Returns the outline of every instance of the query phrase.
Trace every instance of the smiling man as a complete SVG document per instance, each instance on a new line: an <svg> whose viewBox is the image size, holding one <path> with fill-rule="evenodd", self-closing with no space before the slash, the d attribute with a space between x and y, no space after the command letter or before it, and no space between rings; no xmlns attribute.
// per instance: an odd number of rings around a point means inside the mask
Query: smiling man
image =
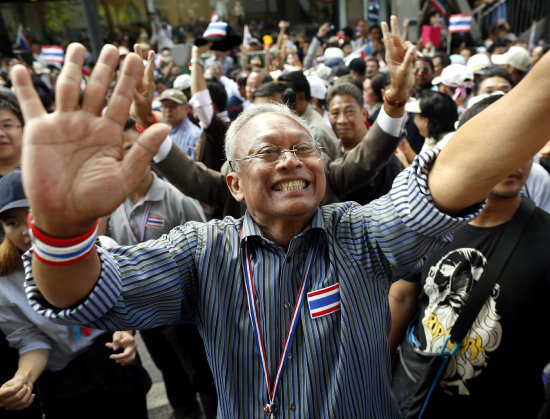
<svg viewBox="0 0 550 419"><path fill-rule="evenodd" d="M24 120L17 102L13 97L4 94L0 94L0 177L5 175L17 168L20 163Z"/></svg>
<svg viewBox="0 0 550 419"><path fill-rule="evenodd" d="M168 132L157 123L144 132L126 156L122 156L121 139L113 135L126 119L134 86L142 71L142 60L131 53L125 60L122 75L104 116L98 117L102 93L107 90L118 55L113 46L105 46L90 81L94 93L85 92L82 110L75 110L80 86L75 83L86 51L81 45L70 45L58 93L58 112L46 115L23 67L14 70L14 80L28 123L24 151L24 181L33 216L34 250L26 256L27 290L38 312L68 323L84 322L107 328L152 326L184 320L194 322L202 335L219 396L218 417L301 417L305 418L400 417L390 386L390 360L387 339L391 321L387 298L390 281L421 265L428 251L447 241L448 234L471 219L494 183L540 149L550 135L550 127L530 131L521 145L515 141L518 128L525 131L549 106L529 110L516 127L506 119L497 126L473 120L456 135L436 159L435 151L420 157L396 179L392 192L366 206L351 202L319 207L326 185L318 148L306 124L282 105L262 105L243 112L228 129L225 151L234 168L226 178L234 198L246 201L248 210L244 217L185 224L159 239L131 247L93 247L95 218L116 208L136 183ZM377 123L400 130L404 102L413 83L412 62L416 52L412 44L402 45L396 17L392 17L392 37L386 25L382 25L389 69L403 82L386 93L386 102ZM529 74L520 88L530 90L541 105L549 94L546 78L550 56ZM500 112L523 97L511 92L494 112ZM51 166L59 161L71 162L52 173ZM489 168L482 164L490 153L495 161ZM41 251L55 247L53 256Z"/></svg>

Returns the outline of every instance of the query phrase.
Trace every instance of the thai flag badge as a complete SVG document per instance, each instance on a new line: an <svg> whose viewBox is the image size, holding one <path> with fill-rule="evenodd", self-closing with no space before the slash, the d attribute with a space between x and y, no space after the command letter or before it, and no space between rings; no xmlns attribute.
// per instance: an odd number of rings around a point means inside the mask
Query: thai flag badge
<svg viewBox="0 0 550 419"><path fill-rule="evenodd" d="M148 217L146 225L148 227L163 228L164 226L164 219L159 217L149 216L151 217Z"/></svg>
<svg viewBox="0 0 550 419"><path fill-rule="evenodd" d="M307 294L307 298L310 310L310 314L313 319L333 313L341 308L339 287L338 283L325 288L310 292Z"/></svg>

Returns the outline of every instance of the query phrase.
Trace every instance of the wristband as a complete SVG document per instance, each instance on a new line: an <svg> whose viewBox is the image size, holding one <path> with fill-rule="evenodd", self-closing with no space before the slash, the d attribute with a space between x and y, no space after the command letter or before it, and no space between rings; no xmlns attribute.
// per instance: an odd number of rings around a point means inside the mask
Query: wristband
<svg viewBox="0 0 550 419"><path fill-rule="evenodd" d="M407 102L409 98L408 97L401 101L394 101L388 97L388 96L385 90L382 90L383 94L383 98L390 106L397 107L397 108L404 107Z"/></svg>
<svg viewBox="0 0 550 419"><path fill-rule="evenodd" d="M92 228L87 232L76 237L64 239L51 237L42 232L34 225L31 212L28 216L28 224L33 247L33 252L37 259L46 264L52 266L66 266L77 262L88 256L94 247L98 232L98 221L97 219Z"/></svg>
<svg viewBox="0 0 550 419"><path fill-rule="evenodd" d="M196 63L200 65L204 70L204 64L202 60L203 59L197 58L192 58L190 61L191 65L195 64Z"/></svg>
<svg viewBox="0 0 550 419"><path fill-rule="evenodd" d="M138 132L141 133L145 130L138 125L137 121L135 127ZM153 114L154 118L154 122L151 125L158 123L158 118L156 114L154 112Z"/></svg>

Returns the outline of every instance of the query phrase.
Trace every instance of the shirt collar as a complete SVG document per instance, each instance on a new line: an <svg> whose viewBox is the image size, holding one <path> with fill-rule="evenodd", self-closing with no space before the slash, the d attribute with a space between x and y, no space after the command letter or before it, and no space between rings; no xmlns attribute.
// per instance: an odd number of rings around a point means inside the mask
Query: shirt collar
<svg viewBox="0 0 550 419"><path fill-rule="evenodd" d="M153 172L152 173L153 177L153 181L149 190L143 201L162 201L165 196L165 189L162 184L163 181Z"/></svg>
<svg viewBox="0 0 550 419"><path fill-rule="evenodd" d="M243 222L240 235L240 241L242 242L245 238L250 237L259 237L265 240L269 240L265 236L258 225L255 222L248 211L247 209L243 218ZM308 224L304 230L294 237L301 237L313 230L318 230L322 231L321 235L326 237L326 229L321 210L318 207L317 209L309 224Z"/></svg>

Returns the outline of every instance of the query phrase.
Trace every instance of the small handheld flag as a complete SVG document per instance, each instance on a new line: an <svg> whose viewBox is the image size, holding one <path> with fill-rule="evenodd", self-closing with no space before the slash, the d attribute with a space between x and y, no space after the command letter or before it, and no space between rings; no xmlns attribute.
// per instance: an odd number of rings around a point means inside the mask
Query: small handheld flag
<svg viewBox="0 0 550 419"><path fill-rule="evenodd" d="M449 33L468 32L470 31L472 20L472 14L456 14L449 17L449 27L448 29Z"/></svg>

